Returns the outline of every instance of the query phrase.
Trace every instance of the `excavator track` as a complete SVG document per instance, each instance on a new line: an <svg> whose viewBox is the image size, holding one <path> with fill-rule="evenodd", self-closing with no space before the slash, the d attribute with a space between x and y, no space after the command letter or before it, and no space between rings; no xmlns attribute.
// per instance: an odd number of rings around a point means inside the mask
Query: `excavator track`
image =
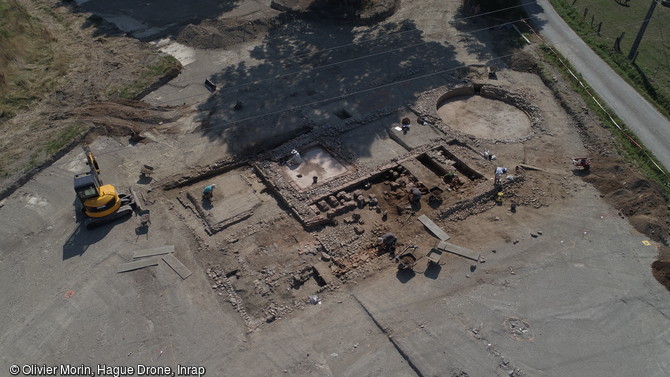
<svg viewBox="0 0 670 377"><path fill-rule="evenodd" d="M89 218L86 220L85 225L88 230L91 230L120 219L132 216L134 212L135 201L132 195L120 194L119 195L122 205L115 213L109 215L102 218Z"/></svg>

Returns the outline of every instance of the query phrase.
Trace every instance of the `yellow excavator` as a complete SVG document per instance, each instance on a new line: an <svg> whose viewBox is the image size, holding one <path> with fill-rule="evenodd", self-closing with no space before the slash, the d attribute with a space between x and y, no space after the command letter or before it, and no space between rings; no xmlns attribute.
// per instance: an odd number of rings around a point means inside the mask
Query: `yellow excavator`
<svg viewBox="0 0 670 377"><path fill-rule="evenodd" d="M128 194L118 193L113 185L104 185L99 175L100 171L99 166L90 148L87 144L83 144L82 147L85 153L87 164L89 168L89 172L75 175L74 180L74 189L83 207L82 212L86 216L85 223L86 229L92 229L113 221L133 214L135 206L135 201L132 194Z"/></svg>

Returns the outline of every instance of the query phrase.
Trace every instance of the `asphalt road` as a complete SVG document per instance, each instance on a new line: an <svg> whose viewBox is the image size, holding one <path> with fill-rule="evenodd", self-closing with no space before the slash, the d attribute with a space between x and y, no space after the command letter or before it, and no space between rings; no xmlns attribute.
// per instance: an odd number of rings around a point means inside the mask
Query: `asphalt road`
<svg viewBox="0 0 670 377"><path fill-rule="evenodd" d="M655 156L666 169L670 170L670 122L641 96L638 92L627 83L608 65L591 50L562 19L550 5L548 0L537 0L537 3L531 3L525 6L527 12L536 17L532 21L533 25L552 46L562 54L583 77L587 82L625 124Z"/></svg>

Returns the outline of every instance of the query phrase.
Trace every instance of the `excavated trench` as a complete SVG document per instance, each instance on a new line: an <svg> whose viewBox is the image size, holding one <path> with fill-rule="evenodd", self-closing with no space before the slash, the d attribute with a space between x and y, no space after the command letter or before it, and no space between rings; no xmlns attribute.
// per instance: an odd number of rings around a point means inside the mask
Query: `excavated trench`
<svg viewBox="0 0 670 377"><path fill-rule="evenodd" d="M512 142L525 140L531 137L537 131L544 131L542 126L543 120L537 108L520 94L508 91L504 88L480 84L454 89L442 95L436 103L437 114L448 127L456 131L483 139Z"/></svg>
<svg viewBox="0 0 670 377"><path fill-rule="evenodd" d="M474 95L466 97L456 97L448 100L440 105L437 111L442 120L452 129L480 138L491 139L514 139L524 137L532 132L530 119L523 111L511 105L499 100L487 98L480 95Z"/></svg>

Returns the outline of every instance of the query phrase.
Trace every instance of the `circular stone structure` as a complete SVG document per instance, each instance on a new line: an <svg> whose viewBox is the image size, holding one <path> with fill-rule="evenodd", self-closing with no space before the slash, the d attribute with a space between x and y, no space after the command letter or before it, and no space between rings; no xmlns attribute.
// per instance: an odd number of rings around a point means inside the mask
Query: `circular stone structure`
<svg viewBox="0 0 670 377"><path fill-rule="evenodd" d="M455 130L481 138L500 140L518 139L531 134L533 130L531 121L525 112L518 108L500 100L485 97L476 95L452 97L438 104L437 112L445 124Z"/></svg>

